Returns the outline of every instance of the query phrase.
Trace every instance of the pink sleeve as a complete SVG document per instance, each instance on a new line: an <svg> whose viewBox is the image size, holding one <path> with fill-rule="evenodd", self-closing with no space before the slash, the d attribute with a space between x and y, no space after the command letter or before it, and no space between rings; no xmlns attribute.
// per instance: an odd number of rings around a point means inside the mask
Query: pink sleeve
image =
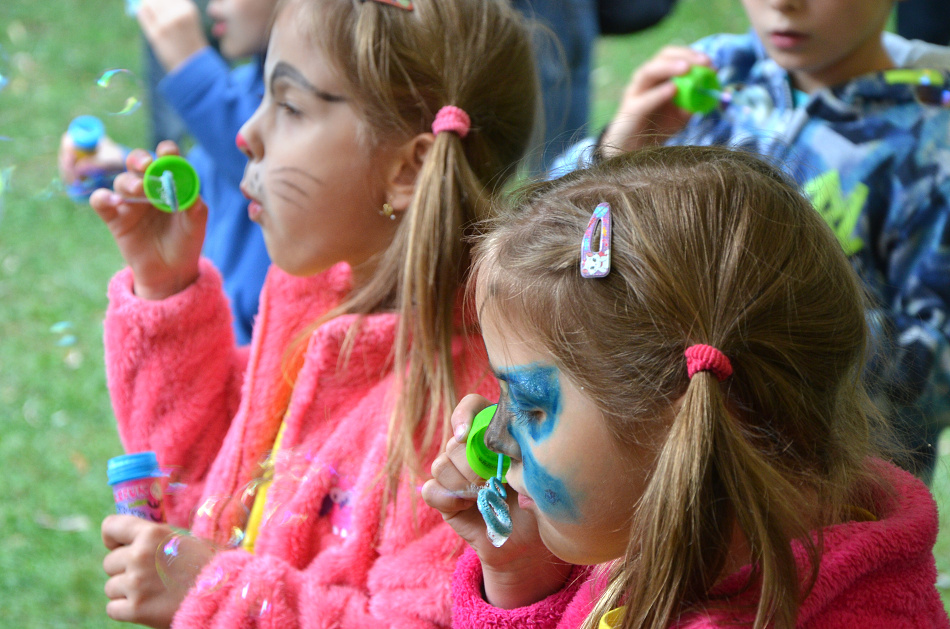
<svg viewBox="0 0 950 629"><path fill-rule="evenodd" d="M377 547L379 555L367 546L360 566L350 554L324 553L306 566L300 567L276 556L237 550L220 553L205 567L173 619L173 629L253 627L293 627L299 629L319 629L372 627L378 629L444 629L449 627L451 616L451 580L460 541L454 531L438 517L439 523L422 515L422 531L414 541L396 548ZM356 575L366 574L366 581Z"/></svg>
<svg viewBox="0 0 950 629"><path fill-rule="evenodd" d="M453 582L453 629L478 629L482 628L503 629L573 629L579 626L585 617L590 606L590 589L587 579L591 568L582 566L575 567L565 587L560 591L530 606L507 610L494 607L482 598L482 572L481 563L475 551L469 547L456 564Z"/></svg>
<svg viewBox="0 0 950 629"><path fill-rule="evenodd" d="M126 268L113 278L108 289L109 302L104 323L105 358L108 386L122 444L127 452L155 450L162 467L179 472L186 491L168 496L166 507L169 522L183 526L194 503L201 494L205 476L219 448L238 405L247 352L238 350L231 331L230 314L218 273L207 260L201 260L199 280L180 293L160 301L142 300L132 293L132 271Z"/></svg>

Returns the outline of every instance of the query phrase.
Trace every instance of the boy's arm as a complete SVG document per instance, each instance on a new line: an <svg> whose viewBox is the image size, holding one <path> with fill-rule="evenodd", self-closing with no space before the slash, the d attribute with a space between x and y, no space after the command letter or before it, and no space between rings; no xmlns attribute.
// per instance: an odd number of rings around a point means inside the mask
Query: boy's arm
<svg viewBox="0 0 950 629"><path fill-rule="evenodd" d="M917 472L927 473L937 431L937 415L947 410L947 394L950 389L950 345L947 312L950 301L950 167L915 154L908 157L915 167L894 169L903 173L927 170L919 179L931 179L931 186L922 186L919 180L892 186L888 224L877 247L887 253L887 283L895 289L892 299L871 317L872 335L881 341L883 358L879 355L871 364L872 389L877 402L896 424L899 438L915 458L924 453L924 458L913 462L924 467ZM924 130L921 137L934 137Z"/></svg>
<svg viewBox="0 0 950 629"><path fill-rule="evenodd" d="M202 28L200 9L192 0L143 0L136 15L143 33L166 72L174 71L194 54L209 45Z"/></svg>
<svg viewBox="0 0 950 629"><path fill-rule="evenodd" d="M183 120L189 132L213 160L216 167L234 186L240 185L247 159L236 147L235 138L242 125L250 118L262 100L264 86L256 60L232 70L223 58L209 46L189 58L187 62L161 80L158 87L161 94Z"/></svg>

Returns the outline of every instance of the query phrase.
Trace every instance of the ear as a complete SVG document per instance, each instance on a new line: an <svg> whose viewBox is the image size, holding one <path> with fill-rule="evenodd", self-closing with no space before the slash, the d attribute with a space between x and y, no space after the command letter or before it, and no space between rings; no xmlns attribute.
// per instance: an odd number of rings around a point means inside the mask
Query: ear
<svg viewBox="0 0 950 629"><path fill-rule="evenodd" d="M398 212L406 211L415 193L417 180L426 157L434 142L435 136L429 132L416 135L400 146L394 151L385 182L387 202Z"/></svg>

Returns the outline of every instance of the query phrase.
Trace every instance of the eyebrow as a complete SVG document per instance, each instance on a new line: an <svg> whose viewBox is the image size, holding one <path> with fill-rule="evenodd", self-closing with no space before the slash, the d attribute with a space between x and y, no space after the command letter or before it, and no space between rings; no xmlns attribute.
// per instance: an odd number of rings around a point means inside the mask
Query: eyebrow
<svg viewBox="0 0 950 629"><path fill-rule="evenodd" d="M276 65L272 73L270 80L270 88L272 93L274 90L274 84L280 79L286 79L310 92L319 98L331 102L342 102L346 100L343 96L333 94L323 91L315 86L295 67L283 61L279 61Z"/></svg>

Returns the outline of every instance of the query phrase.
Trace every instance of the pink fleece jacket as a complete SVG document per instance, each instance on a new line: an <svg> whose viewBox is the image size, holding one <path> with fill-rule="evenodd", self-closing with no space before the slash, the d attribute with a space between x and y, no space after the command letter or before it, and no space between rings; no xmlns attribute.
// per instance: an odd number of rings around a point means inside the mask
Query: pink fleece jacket
<svg viewBox="0 0 950 629"><path fill-rule="evenodd" d="M849 522L824 529L824 550L817 581L800 608L797 625L801 629L948 629L950 622L935 586L936 570L933 551L938 525L936 506L926 486L914 477L888 464L877 461L882 475L893 483L895 494L881 492L876 496L880 517L878 521ZM469 549L458 562L453 585L455 629L577 629L585 619L602 589L602 580L592 575L583 583L569 581L565 589L531 606L512 610L494 608L483 600L481 565L476 554ZM755 592L735 598L737 611L694 613L673 626L677 629L718 629L735 626L750 626L754 618ZM747 566L724 580L716 589L723 592L741 591L749 578L751 567ZM806 573L807 559L801 544L793 544L801 575Z"/></svg>
<svg viewBox="0 0 950 629"><path fill-rule="evenodd" d="M438 513L424 506L416 487L403 487L396 504L382 514L382 476L393 391L391 356L398 318L394 313L367 316L356 338L347 365L341 366L341 345L354 316L342 316L325 323L309 335L304 363L292 392L282 444L254 554L239 549L222 551L206 566L173 620L174 628L227 628L260 626L288 628L372 627L425 628L449 626L451 575L462 545ZM350 269L341 264L314 278L295 278L272 267L266 281L249 353L236 348L219 274L204 260L196 283L175 296L154 303L134 297L130 270L121 271L111 282L105 325L107 376L121 439L127 451L155 450L162 465L178 471L177 488L167 499L169 522L224 544L235 526L243 526L247 513L239 497L258 474L259 463L270 450L283 417L274 411L275 382L282 376L287 350L297 336L350 290ZM455 338L453 348L459 391L498 397L497 385L489 373L484 349L477 338Z"/></svg>

